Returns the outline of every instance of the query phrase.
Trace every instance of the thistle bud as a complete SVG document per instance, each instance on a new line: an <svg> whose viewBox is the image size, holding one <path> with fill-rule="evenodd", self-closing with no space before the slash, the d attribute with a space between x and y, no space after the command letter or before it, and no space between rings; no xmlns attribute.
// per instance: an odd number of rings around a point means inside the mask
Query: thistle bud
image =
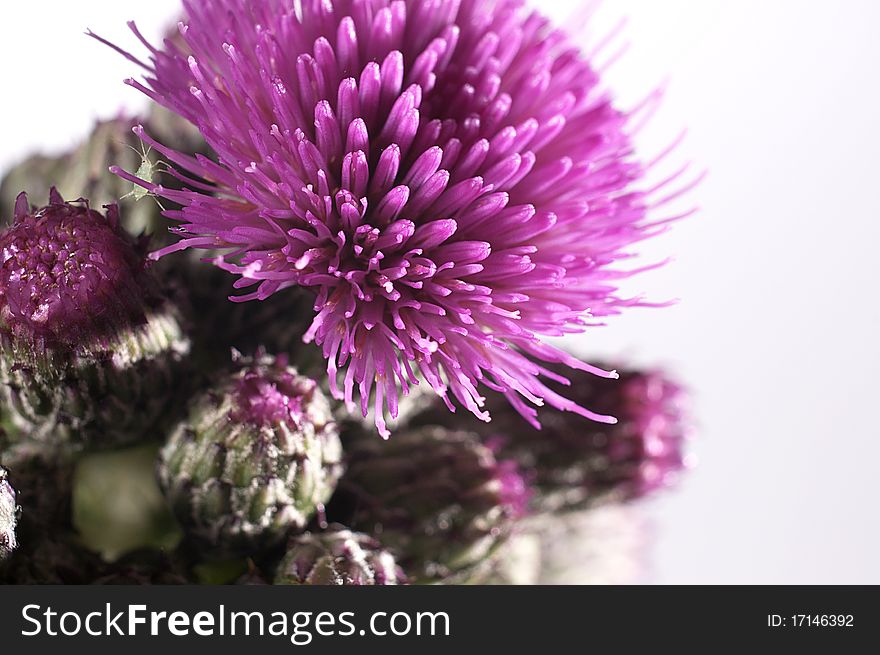
<svg viewBox="0 0 880 655"><path fill-rule="evenodd" d="M406 578L391 553L383 549L377 541L368 535L352 532L340 526L334 526L328 531L317 533L306 533L292 540L278 568L274 583L284 585L393 585L406 584Z"/></svg>
<svg viewBox="0 0 880 655"><path fill-rule="evenodd" d="M193 402L187 419L175 430L160 454L159 481L177 517L191 537L226 551L250 553L251 548L269 547L281 542L293 530L303 530L311 517L330 497L342 472L340 440L330 405L315 380L299 375L283 356L276 359L264 356L252 361L245 361L216 388L203 394Z"/></svg>
<svg viewBox="0 0 880 655"><path fill-rule="evenodd" d="M503 456L517 461L523 470L529 472L529 482L534 490L531 506L532 511L552 512L581 510L610 502L624 502L641 498L672 484L689 462L684 450L691 427L687 419L685 390L661 371L620 371L618 380L599 378L588 373L569 374L575 402L618 418L616 425L596 423L573 413L546 408L538 414L541 430L530 425L501 398L490 398L487 405L493 420L487 424L467 420L466 426L476 431ZM442 409L433 409L416 418L416 424L449 421Z"/></svg>
<svg viewBox="0 0 880 655"><path fill-rule="evenodd" d="M16 499L16 493L8 479L8 470L0 465L0 561L4 560L12 554L18 546L16 532L19 510Z"/></svg>
<svg viewBox="0 0 880 655"><path fill-rule="evenodd" d="M176 309L163 298L153 277L147 272L144 250L119 228L117 208L109 206L106 216L90 208L87 201L65 202L53 188L49 206L32 210L22 193L15 204L15 223L0 235L0 393L7 409L8 439L13 445L21 439L75 447L105 447L134 442L153 429L174 399L173 383L190 345L178 322Z"/></svg>
<svg viewBox="0 0 880 655"><path fill-rule="evenodd" d="M543 428L539 434L527 427L509 433L510 443L502 449L526 465L533 464L538 499L545 509L557 511L581 509L608 502L623 502L642 498L672 484L686 464L685 445L689 429L685 409L685 391L660 371L621 371L619 380L608 380L585 374L572 381L573 388L584 400L618 418L617 425L586 423L575 415L550 410L541 417Z"/></svg>
<svg viewBox="0 0 880 655"><path fill-rule="evenodd" d="M352 521L355 528L374 535L395 553L404 569L418 583L440 582L458 583L479 581L491 568L493 556L509 536L527 501L525 485L514 464L497 460L492 450L484 445L471 433L427 427L396 434L388 441L372 438L356 440L348 454L349 470L344 484L355 497Z"/></svg>

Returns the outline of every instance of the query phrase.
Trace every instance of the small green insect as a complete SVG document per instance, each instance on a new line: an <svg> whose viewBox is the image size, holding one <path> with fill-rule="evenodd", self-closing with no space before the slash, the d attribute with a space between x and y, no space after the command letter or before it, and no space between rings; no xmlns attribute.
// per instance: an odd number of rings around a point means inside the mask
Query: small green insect
<svg viewBox="0 0 880 655"><path fill-rule="evenodd" d="M141 151L128 144L124 144L141 158L141 162L134 175L141 179L152 183L157 175L169 172L169 164L162 160L152 161L149 156L153 147L145 148L141 140ZM134 183L131 191L120 198L120 200L132 197L136 202L147 196L153 197L156 201L160 208L164 211L164 208L152 192L146 188L136 183Z"/></svg>

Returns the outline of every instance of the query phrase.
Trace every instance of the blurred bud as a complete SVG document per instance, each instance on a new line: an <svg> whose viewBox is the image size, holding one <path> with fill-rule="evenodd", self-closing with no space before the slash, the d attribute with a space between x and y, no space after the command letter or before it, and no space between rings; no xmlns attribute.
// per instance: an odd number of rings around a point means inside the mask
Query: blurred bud
<svg viewBox="0 0 880 655"><path fill-rule="evenodd" d="M328 401L315 380L299 375L282 356L276 359L262 356L253 361L245 361L216 388L204 393L193 402L188 418L174 432L160 454L159 482L188 535L224 551L248 553L253 547L269 547L282 541L292 530L302 530L314 513L328 501L342 472L340 440Z"/></svg>
<svg viewBox="0 0 880 655"><path fill-rule="evenodd" d="M109 561L116 561L127 553L145 549L150 552L170 550L177 546L182 536L179 526L167 503L156 478L156 462L160 444L152 442L133 447L87 454L77 460L73 478L72 511L72 523L83 543Z"/></svg>
<svg viewBox="0 0 880 655"><path fill-rule="evenodd" d="M247 561L247 571L235 581L235 585L252 586L262 586L270 584L267 580L263 573L252 561Z"/></svg>
<svg viewBox="0 0 880 655"><path fill-rule="evenodd" d="M347 453L349 468L344 485L354 495L353 526L378 538L397 555L402 566L417 583L437 582L458 583L478 581L491 568L493 556L509 536L528 499L523 481L512 462L499 462L492 451L470 433L427 427L395 434L388 442L373 438L357 439Z"/></svg>
<svg viewBox="0 0 880 655"><path fill-rule="evenodd" d="M466 417L450 419L444 408L433 408L414 419L416 424L462 422L475 431L504 457L518 462L534 490L531 510L547 512L574 511L606 503L636 500L671 485L688 462L685 450L691 427L687 416L685 391L662 371L620 371L620 380L603 379L585 372L565 372L571 379L570 393L578 404L618 418L616 425L593 422L574 413L545 408L539 412L540 430L532 426L501 397L488 398L487 406L493 419L488 425Z"/></svg>
<svg viewBox="0 0 880 655"><path fill-rule="evenodd" d="M318 533L307 533L293 539L277 570L274 584L289 585L397 585L406 583L406 578L393 556L371 537L348 530L340 526L334 526L327 531Z"/></svg>
<svg viewBox="0 0 880 655"><path fill-rule="evenodd" d="M87 201L65 202L53 188L48 206L34 210L23 193L16 200L14 224L0 234L0 250L5 254L0 266L0 393L5 406L6 448L17 446L21 440L74 448L113 446L137 441L154 428L175 398L174 382L190 346L179 325L176 308L165 300L147 269L144 249L120 229L116 207L109 206L106 216L90 208Z"/></svg>

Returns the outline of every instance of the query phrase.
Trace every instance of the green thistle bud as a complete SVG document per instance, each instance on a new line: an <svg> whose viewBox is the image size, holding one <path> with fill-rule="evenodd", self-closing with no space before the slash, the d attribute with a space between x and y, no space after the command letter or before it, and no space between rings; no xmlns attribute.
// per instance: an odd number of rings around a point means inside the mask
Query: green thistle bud
<svg viewBox="0 0 880 655"><path fill-rule="evenodd" d="M355 440L348 454L349 470L344 484L354 497L353 526L378 538L396 553L402 566L418 583L441 582L454 583L478 581L491 569L493 557L509 536L526 502L526 491L521 476L510 462L499 462L492 451L470 433L428 427L394 435L388 442L373 438Z"/></svg>
<svg viewBox="0 0 880 655"><path fill-rule="evenodd" d="M227 377L218 388L203 394L193 402L188 418L174 432L160 454L159 480L169 502L189 535L224 552L249 554L252 549L279 544L292 530L302 530L320 507L328 501L342 472L340 439L328 400L314 380L299 375L282 356L276 359L263 356L252 362L243 362L239 370Z"/></svg>
<svg viewBox="0 0 880 655"><path fill-rule="evenodd" d="M148 270L144 250L120 229L116 207L109 206L106 216L91 209L86 201L65 202L53 188L48 206L32 210L24 193L15 201L15 223L0 234L0 249L5 255L0 267L0 395L5 406L6 448L27 441L73 448L114 446L135 442L156 428L175 400L174 383L190 345L181 328L175 307L164 299Z"/></svg>
<svg viewBox="0 0 880 655"><path fill-rule="evenodd" d="M334 526L327 531L318 533L307 533L292 540L278 568L274 583L282 585L397 585L406 583L406 578L391 553L383 549L377 541L367 535L356 533L339 526Z"/></svg>
<svg viewBox="0 0 880 655"><path fill-rule="evenodd" d="M0 562L9 557L18 546L16 533L19 511L16 499L16 493L8 480L8 470L0 465Z"/></svg>

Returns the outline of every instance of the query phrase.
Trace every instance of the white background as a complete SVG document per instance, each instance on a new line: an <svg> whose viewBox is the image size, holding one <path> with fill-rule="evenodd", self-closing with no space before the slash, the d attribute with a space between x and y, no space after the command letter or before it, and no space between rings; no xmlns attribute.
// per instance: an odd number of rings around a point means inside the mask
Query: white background
<svg viewBox="0 0 880 655"><path fill-rule="evenodd" d="M634 311L579 342L585 352L622 354L638 362L668 364L693 387L700 436L693 447L701 462L676 492L652 503L655 549L648 581L666 583L880 583L877 464L880 459L880 430L877 425L880 364L876 254L880 227L880 164L880 92L878 86L880 3L866 1L698 0L608 1L598 12L592 31L605 34L622 17L630 18L622 37L632 45L606 76L624 104L633 104L660 82L670 79L665 103L639 145L653 153L686 125L690 133L676 155L710 171L707 180L689 197L703 208L700 214L645 248L650 257L677 256L673 265L638 280L636 286L657 298L681 297L674 309ZM97 117L145 107L143 99L120 80L137 72L134 67L82 34L86 27L136 47L125 31L124 20L135 17L149 39L155 37L178 5L174 0L4 3L0 12L3 36L0 40L0 170L30 149L59 150L73 144ZM576 3L546 2L558 16Z"/></svg>

